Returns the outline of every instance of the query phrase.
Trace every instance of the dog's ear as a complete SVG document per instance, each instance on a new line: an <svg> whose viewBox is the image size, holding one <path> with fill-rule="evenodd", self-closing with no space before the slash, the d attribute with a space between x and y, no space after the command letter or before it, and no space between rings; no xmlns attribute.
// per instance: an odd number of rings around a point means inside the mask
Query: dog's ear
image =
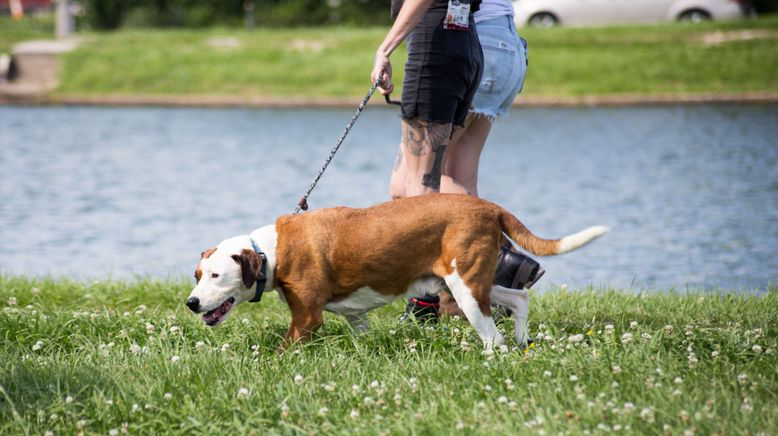
<svg viewBox="0 0 778 436"><path fill-rule="evenodd" d="M262 264L262 257L254 251L247 249L243 249L240 254L232 255L232 259L241 266L242 280L246 288L251 288L259 278Z"/></svg>
<svg viewBox="0 0 778 436"><path fill-rule="evenodd" d="M216 250L218 248L214 247L206 250L201 253L201 259L207 258L211 256Z"/></svg>

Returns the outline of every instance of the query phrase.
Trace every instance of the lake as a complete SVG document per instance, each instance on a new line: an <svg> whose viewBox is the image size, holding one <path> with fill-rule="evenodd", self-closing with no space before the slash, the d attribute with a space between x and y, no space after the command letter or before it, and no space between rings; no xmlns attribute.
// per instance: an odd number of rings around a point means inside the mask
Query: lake
<svg viewBox="0 0 778 436"><path fill-rule="evenodd" d="M273 222L278 215L291 213L354 112L348 109L253 109L26 107L0 106L0 271L5 274L65 276L82 280L143 277L176 278L191 274L201 252L221 240ZM566 255L539 259L547 272L537 288L598 286L639 290L698 289L737 291L763 290L778 281L778 105L730 105L717 105L586 108L520 108L494 126L481 162L480 195L511 210L538 236L559 237L599 223L610 227L612 232L583 249ZM309 200L312 209L339 205L363 207L388 200L388 181L400 135L398 112L390 108L372 104L364 111Z"/></svg>

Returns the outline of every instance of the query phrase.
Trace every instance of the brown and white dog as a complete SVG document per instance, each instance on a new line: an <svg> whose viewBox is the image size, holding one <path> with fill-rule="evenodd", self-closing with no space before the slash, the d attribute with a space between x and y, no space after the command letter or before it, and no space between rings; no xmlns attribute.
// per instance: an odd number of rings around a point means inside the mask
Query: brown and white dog
<svg viewBox="0 0 778 436"><path fill-rule="evenodd" d="M367 330L366 313L404 295L436 294L446 285L487 348L504 342L491 316L490 303L498 303L511 309L515 318L515 336L518 344L526 345L527 337L525 331L528 314L528 294L526 290L510 289L493 284L502 234L506 234L524 249L536 255L556 255L576 249L607 232L607 227L597 226L557 240L536 238L515 216L495 204L470 196L451 194L433 194L395 200L364 209L339 207L280 217L274 225L262 227L249 234L230 238L203 253L195 273L197 284L186 303L195 313L204 313L204 321L209 325L219 324L236 305L246 301L257 301L263 291L277 290L280 297L290 308L292 320L286 338L287 342L306 339L321 326L325 310L343 315L357 331Z"/></svg>

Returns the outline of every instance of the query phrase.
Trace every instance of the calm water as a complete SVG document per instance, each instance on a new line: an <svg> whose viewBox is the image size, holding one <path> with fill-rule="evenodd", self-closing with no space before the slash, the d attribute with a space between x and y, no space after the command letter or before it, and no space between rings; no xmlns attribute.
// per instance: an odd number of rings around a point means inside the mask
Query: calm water
<svg viewBox="0 0 778 436"><path fill-rule="evenodd" d="M200 252L223 239L273 222L277 216L292 211L352 114L350 110L164 109L154 108L0 107L0 269L3 273L66 276L80 279L129 278L139 275L165 278L191 274ZM778 106L719 105L633 108L522 109L496 125L482 159L480 194L508 208L539 236L558 237L599 223L609 226L613 232L580 251L541 261L548 272L538 287L599 285L644 289L693 288L751 290L778 283ZM341 205L361 207L387 200L387 183L399 137L399 118L393 110L372 105L361 117L309 201L313 208Z"/></svg>

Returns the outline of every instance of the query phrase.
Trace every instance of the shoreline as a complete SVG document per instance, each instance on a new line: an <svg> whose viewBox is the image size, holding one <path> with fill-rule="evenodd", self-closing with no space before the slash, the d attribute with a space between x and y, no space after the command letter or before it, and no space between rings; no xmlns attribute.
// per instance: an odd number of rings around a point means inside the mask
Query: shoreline
<svg viewBox="0 0 778 436"><path fill-rule="evenodd" d="M12 106L46 106L69 105L138 107L142 106L159 107L222 107L227 108L238 107L261 108L355 108L363 97L298 97L219 95L164 95L114 94L93 96L85 95L55 95L31 93L7 94L0 94L0 104ZM634 106L680 104L722 104L726 103L745 104L778 104L778 92L745 92L741 93L658 94L631 94L564 96L553 97L541 96L518 97L512 107L581 107ZM374 94L369 105L387 106L378 94Z"/></svg>

